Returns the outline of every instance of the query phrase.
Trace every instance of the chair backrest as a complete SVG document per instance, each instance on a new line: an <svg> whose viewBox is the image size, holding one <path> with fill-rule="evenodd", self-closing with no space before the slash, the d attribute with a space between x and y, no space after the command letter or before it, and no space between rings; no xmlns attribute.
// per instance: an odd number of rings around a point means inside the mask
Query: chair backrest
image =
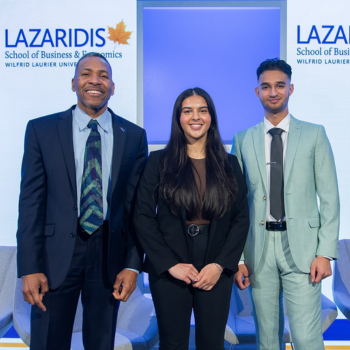
<svg viewBox="0 0 350 350"><path fill-rule="evenodd" d="M3 290L6 285L6 281L10 278L13 282L15 282L16 274L15 267L16 269L16 247L13 247L4 246L0 247L0 292Z"/></svg>
<svg viewBox="0 0 350 350"><path fill-rule="evenodd" d="M135 290L129 298L127 302L120 302L118 313L117 323L118 325L118 321L122 318L128 307L132 304L134 299L135 299L140 295L142 294L138 286L137 285ZM79 300L76 313L75 320L73 328L73 332L81 332L82 330L82 317L83 311L81 303L81 302L80 298Z"/></svg>
<svg viewBox="0 0 350 350"><path fill-rule="evenodd" d="M250 294L248 289L242 290L242 291L238 289L234 284L233 287L231 297L231 302L230 307L233 313L236 317L251 316L253 315L253 309Z"/></svg>
<svg viewBox="0 0 350 350"><path fill-rule="evenodd" d="M130 308L130 307L137 298L142 294L140 289L137 285L136 288L134 292L132 293L127 302L121 302L119 308L118 312L117 325L119 320L120 321L123 317L124 313L128 313Z"/></svg>
<svg viewBox="0 0 350 350"><path fill-rule="evenodd" d="M0 247L0 303L5 303L12 309L16 278L16 247Z"/></svg>
<svg viewBox="0 0 350 350"><path fill-rule="evenodd" d="M30 345L30 321L31 305L24 301L22 291L22 279L17 277L15 285L14 299L13 312L13 325L18 334L24 343L28 346Z"/></svg>
<svg viewBox="0 0 350 350"><path fill-rule="evenodd" d="M339 241L339 252L340 258L336 261L334 274L334 278L339 277L341 280L343 285L347 290L348 293L350 293L350 239L344 239Z"/></svg>
<svg viewBox="0 0 350 350"><path fill-rule="evenodd" d="M73 329L73 333L78 332L82 332L82 327L83 311L81 302L81 298L80 296L78 303L75 318Z"/></svg>
<svg viewBox="0 0 350 350"><path fill-rule="evenodd" d="M16 274L16 247L0 247L0 338L6 333L11 326L13 318L13 300L15 286Z"/></svg>

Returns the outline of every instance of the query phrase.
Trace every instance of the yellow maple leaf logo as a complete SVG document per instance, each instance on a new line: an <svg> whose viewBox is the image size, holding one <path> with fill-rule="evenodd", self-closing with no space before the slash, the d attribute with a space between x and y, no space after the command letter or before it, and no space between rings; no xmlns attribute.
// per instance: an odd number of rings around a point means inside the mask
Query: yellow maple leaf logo
<svg viewBox="0 0 350 350"><path fill-rule="evenodd" d="M126 41L129 39L132 32L128 31L125 31L125 27L126 27L123 21L123 19L121 22L117 24L115 29L112 27L108 27L108 31L110 35L108 38L109 39L113 41L115 43L126 45L126 44L129 45L130 44Z"/></svg>

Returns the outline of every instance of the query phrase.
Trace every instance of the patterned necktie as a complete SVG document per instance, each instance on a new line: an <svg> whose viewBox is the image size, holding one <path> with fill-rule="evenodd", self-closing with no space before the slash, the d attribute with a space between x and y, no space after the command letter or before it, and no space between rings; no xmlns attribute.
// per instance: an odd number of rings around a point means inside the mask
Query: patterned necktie
<svg viewBox="0 0 350 350"><path fill-rule="evenodd" d="M84 161L84 168L81 189L80 212L80 225L84 231L91 235L94 232L103 224L103 208L102 175L101 141L101 137L97 129L98 123L96 120L91 119L88 125L91 131L86 143Z"/></svg>
<svg viewBox="0 0 350 350"><path fill-rule="evenodd" d="M270 173L270 212L273 217L279 222L285 215L284 200L284 190L283 167L283 145L282 141L281 136L284 130L277 128L273 128L268 131L272 137L271 146Z"/></svg>

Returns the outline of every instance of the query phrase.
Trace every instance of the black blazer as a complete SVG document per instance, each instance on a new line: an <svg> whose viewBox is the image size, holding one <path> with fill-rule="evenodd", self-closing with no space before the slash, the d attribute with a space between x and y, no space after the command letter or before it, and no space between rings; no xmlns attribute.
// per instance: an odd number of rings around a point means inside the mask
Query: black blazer
<svg viewBox="0 0 350 350"><path fill-rule="evenodd" d="M19 213L17 237L18 249L18 277L34 273L43 273L47 276L50 288L54 289L61 285L67 274L72 258L77 228L77 196L72 124L72 113L74 106L69 110L29 121L26 132L22 171L21 189L19 203ZM141 270L142 266L142 252L135 246L130 221L130 212L136 186L147 159L147 141L145 131L132 123L116 115L111 111L114 138L112 167L108 254L108 270L110 282L114 283L117 274L125 267Z"/></svg>
<svg viewBox="0 0 350 350"><path fill-rule="evenodd" d="M179 263L189 263L189 257L186 240L186 214L184 209L180 217L173 214L164 200L158 196L158 186L161 172L160 164L161 151L151 152L143 174L141 178L136 200L136 204L134 222L138 239L146 254L145 265L145 271L158 275L163 274L171 267ZM233 167L239 191L235 201L220 220L211 220L205 264L216 262L234 273L238 270L238 263L244 247L249 227L249 215L245 181L236 157L232 155L228 155Z"/></svg>

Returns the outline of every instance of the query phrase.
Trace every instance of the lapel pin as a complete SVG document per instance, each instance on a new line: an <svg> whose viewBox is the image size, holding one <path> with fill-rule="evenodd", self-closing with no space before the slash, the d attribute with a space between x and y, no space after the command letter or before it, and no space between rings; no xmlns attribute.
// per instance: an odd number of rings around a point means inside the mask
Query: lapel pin
<svg viewBox="0 0 350 350"><path fill-rule="evenodd" d="M122 132L125 132L125 129L121 127L120 128Z"/></svg>

